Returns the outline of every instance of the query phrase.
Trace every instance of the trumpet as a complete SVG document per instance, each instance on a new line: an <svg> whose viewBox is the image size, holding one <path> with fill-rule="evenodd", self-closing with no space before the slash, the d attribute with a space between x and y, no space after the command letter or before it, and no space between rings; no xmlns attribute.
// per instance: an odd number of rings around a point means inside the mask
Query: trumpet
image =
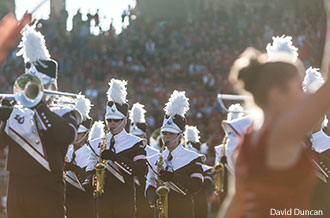
<svg viewBox="0 0 330 218"><path fill-rule="evenodd" d="M93 195L95 198L100 196L104 193L105 175L105 168L106 170L105 160L102 160L101 155L104 150L105 150L106 146L106 133L103 138L103 141L101 147L100 145L100 150L98 162L94 167L96 171L95 176L94 174L92 183L95 189L94 190Z"/></svg>
<svg viewBox="0 0 330 218"><path fill-rule="evenodd" d="M166 186L165 185L163 181L158 178L156 192L159 197L156 202L156 207L159 218L168 218L168 196L169 188ZM161 148L158 161L157 164L157 169L159 174L160 172L160 171L164 170L163 160L163 156L162 154L163 148Z"/></svg>
<svg viewBox="0 0 330 218"><path fill-rule="evenodd" d="M77 96L76 94L64 92L48 90L44 90L44 89L40 80L38 77L32 74L23 74L17 78L14 84L13 89L13 94L0 94L0 98L7 98L14 99L24 107L30 108L35 106L43 99L44 95L57 96L64 96L71 100L65 102L58 103L55 101L53 101L53 104L60 105L66 104L71 105L75 105Z"/></svg>

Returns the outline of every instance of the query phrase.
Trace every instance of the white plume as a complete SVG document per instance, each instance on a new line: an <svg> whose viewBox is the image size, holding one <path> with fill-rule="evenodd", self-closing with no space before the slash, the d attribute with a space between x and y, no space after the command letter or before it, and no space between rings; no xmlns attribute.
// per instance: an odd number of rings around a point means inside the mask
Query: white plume
<svg viewBox="0 0 330 218"><path fill-rule="evenodd" d="M233 120L234 119L239 118L244 116L244 111L243 107L239 104L234 104L230 105L230 106L228 110L229 111L227 115L227 121Z"/></svg>
<svg viewBox="0 0 330 218"><path fill-rule="evenodd" d="M25 63L30 62L34 64L38 62L40 60L48 60L50 59L50 55L48 50L45 44L46 43L43 35L38 31L36 31L34 26L28 26L28 25L23 29L22 33L22 37L21 41L19 45L20 50L17 52L17 56L23 56Z"/></svg>
<svg viewBox="0 0 330 218"><path fill-rule="evenodd" d="M324 80L318 68L314 68L310 67L306 70L306 74L303 81L303 89L305 93L311 94L315 92L324 84Z"/></svg>
<svg viewBox="0 0 330 218"><path fill-rule="evenodd" d="M98 138L103 138L105 134L104 131L105 133L105 125L103 121L95 121L91 129L89 136L89 140L92 140Z"/></svg>
<svg viewBox="0 0 330 218"><path fill-rule="evenodd" d="M79 110L79 111L82 115L83 119L83 121L90 118L89 114L92 106L91 101L83 95L79 93L77 96L77 100L75 108Z"/></svg>
<svg viewBox="0 0 330 218"><path fill-rule="evenodd" d="M277 56L281 54L285 53L291 57L293 62L294 62L297 60L298 54L298 48L293 45L292 42L292 38L291 36L287 36L283 35L280 37L276 36L275 38L274 36L272 37L273 41L272 44L270 43L267 44L266 48L269 59L270 60L274 59Z"/></svg>
<svg viewBox="0 0 330 218"><path fill-rule="evenodd" d="M127 94L127 92L126 88L127 82L123 80L113 79L112 78L108 85L110 86L107 92L107 95L108 101L113 101L121 105L127 102L126 98Z"/></svg>
<svg viewBox="0 0 330 218"><path fill-rule="evenodd" d="M325 117L322 123L322 128L324 128L328 126L328 123L329 121L327 117Z"/></svg>
<svg viewBox="0 0 330 218"><path fill-rule="evenodd" d="M189 109L189 104L188 100L189 100L185 95L185 91L182 91L180 92L176 90L174 90L169 99L169 100L164 109L165 113L170 116L173 116L177 114L181 116L184 116L185 114Z"/></svg>
<svg viewBox="0 0 330 218"><path fill-rule="evenodd" d="M190 126L186 125L185 129L186 127L185 134L184 133L186 142L192 142L196 143L197 142L201 142L199 141L200 137L199 135L200 131L199 131L196 126Z"/></svg>
<svg viewBox="0 0 330 218"><path fill-rule="evenodd" d="M134 123L144 123L146 122L145 117L146 110L144 109L144 105L141 104L137 102L138 103L133 104L132 108L130 112L130 120Z"/></svg>

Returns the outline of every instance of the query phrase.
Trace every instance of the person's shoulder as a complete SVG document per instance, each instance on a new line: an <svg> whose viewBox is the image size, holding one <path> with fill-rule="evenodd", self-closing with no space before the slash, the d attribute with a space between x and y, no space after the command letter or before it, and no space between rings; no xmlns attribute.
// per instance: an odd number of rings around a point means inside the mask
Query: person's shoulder
<svg viewBox="0 0 330 218"><path fill-rule="evenodd" d="M154 154L148 157L146 157L146 160L152 165L153 165L158 161L159 157L159 153L155 153L157 154Z"/></svg>
<svg viewBox="0 0 330 218"><path fill-rule="evenodd" d="M183 155L185 160L189 162L201 162L205 159L205 155L200 154L194 151L183 147L183 151L181 155Z"/></svg>
<svg viewBox="0 0 330 218"><path fill-rule="evenodd" d="M147 155L148 156L153 156L154 154L158 154L159 152L160 151L148 145L147 144L145 148Z"/></svg>
<svg viewBox="0 0 330 218"><path fill-rule="evenodd" d="M101 137L99 138L95 138L87 141L87 144L89 147L93 152L93 153L97 154L101 144L103 143L103 138Z"/></svg>
<svg viewBox="0 0 330 218"><path fill-rule="evenodd" d="M183 146L183 150L182 153L183 151L185 155L193 158L194 157L196 158L200 155L195 151L191 150L184 147Z"/></svg>
<svg viewBox="0 0 330 218"><path fill-rule="evenodd" d="M126 140L130 141L133 145L138 144L136 143L147 144L144 142L145 140L134 135L130 133L126 133L125 137L125 141Z"/></svg>

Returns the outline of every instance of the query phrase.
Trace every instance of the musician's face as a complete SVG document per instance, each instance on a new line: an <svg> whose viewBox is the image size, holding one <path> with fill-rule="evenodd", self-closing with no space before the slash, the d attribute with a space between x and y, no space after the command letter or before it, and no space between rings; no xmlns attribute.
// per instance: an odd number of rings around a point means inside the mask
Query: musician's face
<svg viewBox="0 0 330 218"><path fill-rule="evenodd" d="M44 89L48 90L57 91L58 90L56 84L52 83L48 83L44 85Z"/></svg>
<svg viewBox="0 0 330 218"><path fill-rule="evenodd" d="M108 128L113 135L117 134L122 131L125 126L127 122L127 119L106 119Z"/></svg>
<svg viewBox="0 0 330 218"><path fill-rule="evenodd" d="M75 141L79 143L75 143L74 145L76 148L80 148L84 143L85 145L86 140L87 142L88 136L85 134L87 133L79 133L78 132L77 137ZM84 139L82 138L85 137Z"/></svg>
<svg viewBox="0 0 330 218"><path fill-rule="evenodd" d="M168 148L175 146L180 144L181 136L180 138L178 133L164 132L162 132L162 137L165 144Z"/></svg>
<svg viewBox="0 0 330 218"><path fill-rule="evenodd" d="M58 91L56 90L58 90L56 84L52 83L48 83L44 85L43 84L43 88L46 90ZM48 101L51 96L52 95L45 95L43 98L44 101Z"/></svg>

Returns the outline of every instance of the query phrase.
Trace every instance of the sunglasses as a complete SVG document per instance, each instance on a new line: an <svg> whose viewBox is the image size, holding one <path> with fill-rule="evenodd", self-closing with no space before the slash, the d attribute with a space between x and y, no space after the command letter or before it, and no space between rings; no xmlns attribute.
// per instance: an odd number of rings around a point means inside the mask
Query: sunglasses
<svg viewBox="0 0 330 218"><path fill-rule="evenodd" d="M111 123L112 121L116 123L117 123L123 120L124 119L107 119L106 118L107 122Z"/></svg>

